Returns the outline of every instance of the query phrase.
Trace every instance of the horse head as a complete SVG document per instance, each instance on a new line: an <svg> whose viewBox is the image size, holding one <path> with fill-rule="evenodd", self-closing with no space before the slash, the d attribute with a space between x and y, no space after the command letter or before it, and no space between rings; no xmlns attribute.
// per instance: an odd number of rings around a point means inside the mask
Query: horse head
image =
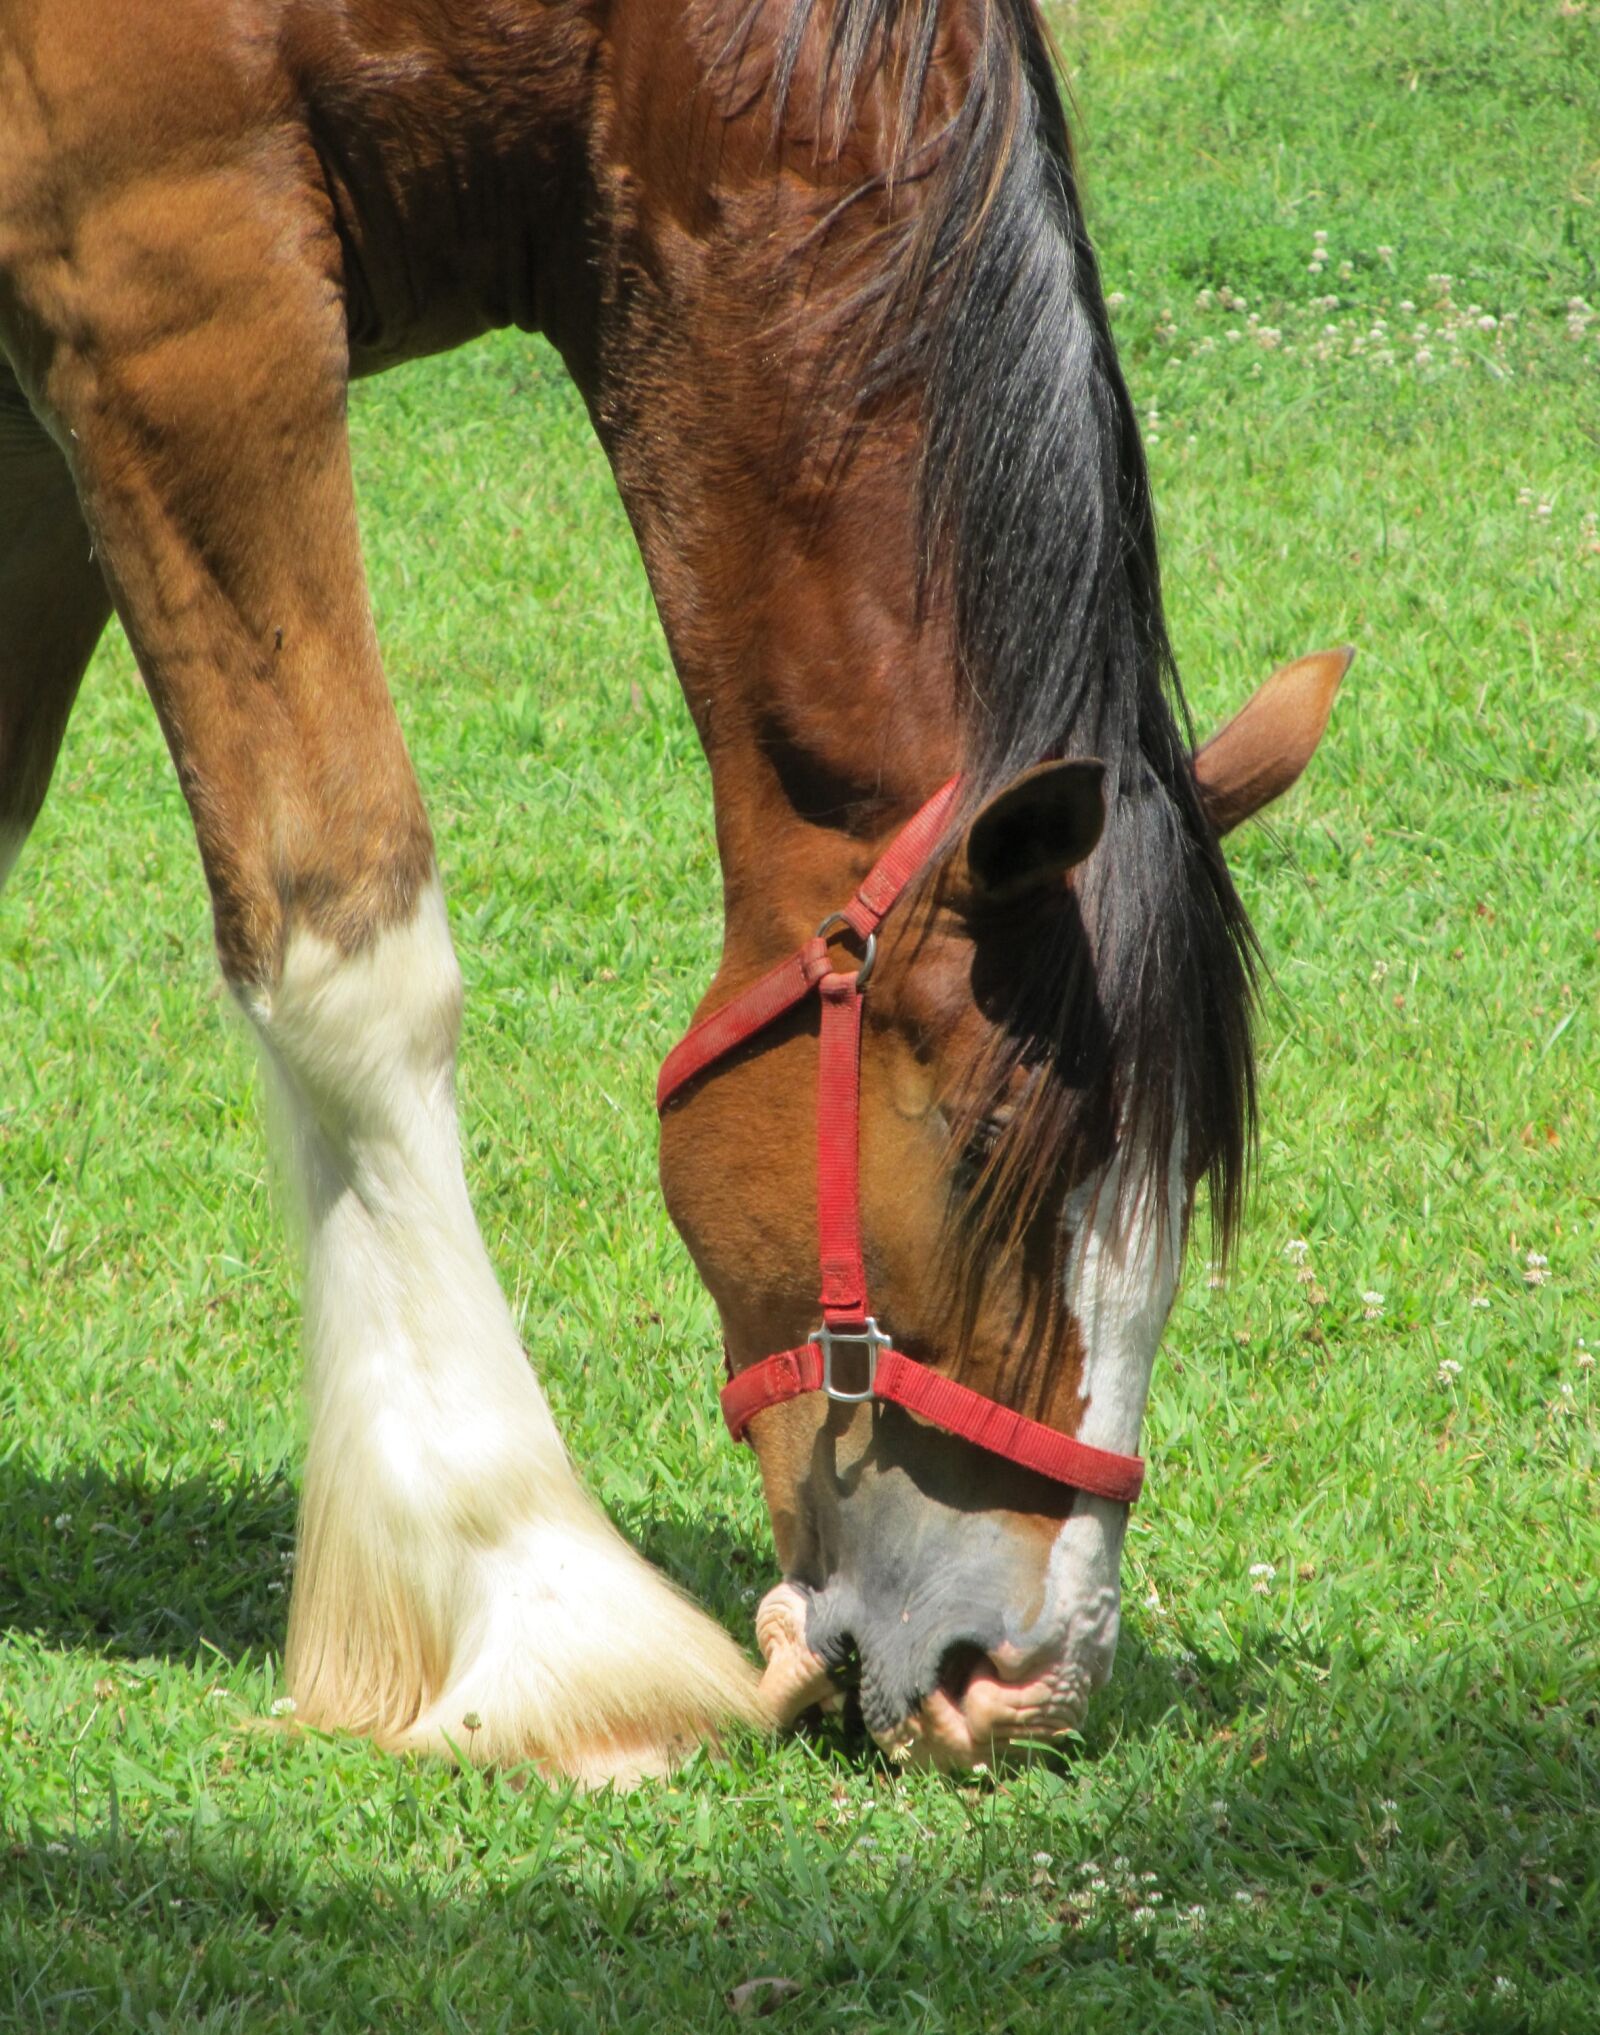
<svg viewBox="0 0 1600 2035"><path fill-rule="evenodd" d="M1119 1063L1120 999L1162 973L1157 955L1129 980L1102 981L1098 963L1117 888L1093 881L1108 825L1106 774L1099 760L1069 759L1027 769L948 829L880 921L860 1002L858 1134L830 1102L825 1016L802 997L774 1016L757 955L730 955L707 1000L717 1052L668 1081L661 1168L670 1208L721 1311L735 1406L758 1457L783 1575L757 1614L770 1705L783 1722L856 1686L865 1723L887 1749L944 1764L971 1764L1015 1738L1047 1739L1074 1729L1111 1667L1118 1635L1120 1554L1129 1508L1115 1466L1134 1459L1157 1345L1168 1316L1198 1184L1216 1164L1198 1097L1157 1105L1138 1086L1185 1061L1167 1040L1160 1070ZM1224 832L1289 787L1314 751L1350 654L1336 651L1285 666L1192 761L1203 825ZM878 1349L859 1334L826 1339L828 1228L852 1192L859 1212L861 1309L910 1375L954 1381L963 1422L936 1397L906 1405L871 1389ZM813 1391L776 1388L755 1413L749 1385L821 1336ZM822 981L851 981L869 965L847 923ZM755 974L758 1026L730 1039L740 977ZM1167 800L1149 783L1122 789L1124 804ZM820 1207L825 1295L818 1300Z"/></svg>

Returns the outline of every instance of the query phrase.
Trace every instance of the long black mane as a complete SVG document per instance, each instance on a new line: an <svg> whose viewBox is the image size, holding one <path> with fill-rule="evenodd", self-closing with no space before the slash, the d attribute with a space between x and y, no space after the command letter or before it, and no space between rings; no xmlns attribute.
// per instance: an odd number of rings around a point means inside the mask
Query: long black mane
<svg viewBox="0 0 1600 2035"><path fill-rule="evenodd" d="M834 317L858 417L909 391L921 392L923 572L948 587L960 660L971 807L1041 758L1093 754L1107 763L1108 818L1101 844L1080 873L1074 909L1012 959L1004 1063L982 1070L975 1107L1020 1063L1034 1070L1029 1103L993 1152L986 1173L1031 1200L1059 1170L1065 1151L1118 1134L1143 1163L1123 1174L1163 1175L1176 1136L1192 1171L1205 1170L1224 1244L1236 1219L1254 1126L1253 938L1192 777L1190 724L1164 621L1148 473L1080 204L1065 114L1045 32L1032 0L980 0L965 12L979 41L962 102L931 131L924 106L951 0L792 0L774 81L781 119L804 74L819 90L805 117L841 151L869 90L890 137L887 161L843 203L877 199L879 257Z"/></svg>

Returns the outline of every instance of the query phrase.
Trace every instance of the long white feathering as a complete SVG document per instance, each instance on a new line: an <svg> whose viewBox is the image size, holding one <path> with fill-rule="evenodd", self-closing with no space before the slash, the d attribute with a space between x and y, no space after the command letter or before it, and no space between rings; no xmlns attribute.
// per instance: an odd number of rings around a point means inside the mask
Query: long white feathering
<svg viewBox="0 0 1600 2035"><path fill-rule="evenodd" d="M664 1770L676 1754L735 1722L759 1722L755 1672L731 1639L632 1550L578 1484L476 1228L462 1169L452 1080L462 996L442 895L432 883L409 923L386 930L353 957L301 928L291 935L277 986L244 997L278 1086L303 1213L309 1443L286 1668L299 1722L366 1733L387 1746L432 1749L497 1763L528 1761L588 1781Z"/></svg>

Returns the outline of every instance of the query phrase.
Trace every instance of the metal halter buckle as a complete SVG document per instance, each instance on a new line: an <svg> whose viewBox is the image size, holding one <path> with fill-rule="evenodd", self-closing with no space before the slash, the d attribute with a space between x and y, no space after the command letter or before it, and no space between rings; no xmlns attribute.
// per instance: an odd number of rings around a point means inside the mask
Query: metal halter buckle
<svg viewBox="0 0 1600 2035"><path fill-rule="evenodd" d="M878 1355L891 1347L891 1338L880 1330L874 1318L868 1316L861 1330L834 1329L824 1322L808 1340L821 1350L823 1359L822 1388L828 1398L849 1406L874 1399ZM834 1350L836 1345L857 1346L865 1352L866 1381L864 1389L853 1391L841 1389L834 1380Z"/></svg>
<svg viewBox="0 0 1600 2035"><path fill-rule="evenodd" d="M874 967L877 950L877 940L875 932L867 932L864 937L863 957L855 978L857 992L864 990ZM855 929L843 912L834 912L824 919L818 927L814 938L830 939L835 928L842 928L855 935Z"/></svg>

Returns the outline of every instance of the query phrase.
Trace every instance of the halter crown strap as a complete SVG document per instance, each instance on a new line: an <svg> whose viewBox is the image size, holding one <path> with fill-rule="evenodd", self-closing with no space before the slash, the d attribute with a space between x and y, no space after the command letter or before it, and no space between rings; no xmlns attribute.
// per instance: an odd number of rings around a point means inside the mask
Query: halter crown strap
<svg viewBox="0 0 1600 2035"><path fill-rule="evenodd" d="M1098 1448L1016 1412L896 1351L870 1314L860 1231L859 1161L860 1049L863 993L875 959L874 935L888 912L937 845L961 787L957 777L942 787L897 835L843 910L831 916L804 946L690 1031L665 1059L657 1084L657 1110L663 1110L685 1085L815 992L820 1000L817 1130L817 1196L822 1324L807 1344L763 1359L730 1379L720 1398L732 1438L740 1441L757 1412L818 1389L842 1403L891 1402L965 1440L1058 1482L1126 1504L1138 1498L1144 1475L1143 1459ZM849 973L833 970L825 934L840 924L868 943L860 969Z"/></svg>
<svg viewBox="0 0 1600 2035"><path fill-rule="evenodd" d="M826 942L819 933L720 1009L695 1024L668 1054L658 1076L656 1099L658 1113L695 1076L761 1031L812 993L832 970ZM959 775L942 786L891 842L844 908L823 924L844 923L862 940L875 933L887 913L937 845L961 787Z"/></svg>

